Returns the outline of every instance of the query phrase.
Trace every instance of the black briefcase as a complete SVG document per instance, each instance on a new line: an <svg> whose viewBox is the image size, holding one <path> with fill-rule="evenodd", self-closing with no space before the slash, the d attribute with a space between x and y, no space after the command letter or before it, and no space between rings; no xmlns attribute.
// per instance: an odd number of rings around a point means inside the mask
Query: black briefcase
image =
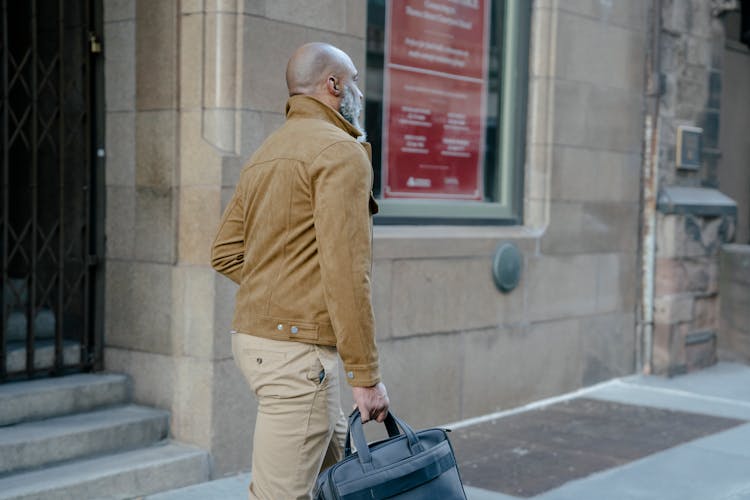
<svg viewBox="0 0 750 500"><path fill-rule="evenodd" d="M317 481L314 496L315 500L368 500L379 499L440 500L466 500L452 447L448 439L446 431L442 429L427 429L416 432L390 412L385 421L389 439L368 445L363 430L359 411L355 410L350 416L345 449L345 458L321 473ZM352 453L351 446L352 439L358 452Z"/></svg>

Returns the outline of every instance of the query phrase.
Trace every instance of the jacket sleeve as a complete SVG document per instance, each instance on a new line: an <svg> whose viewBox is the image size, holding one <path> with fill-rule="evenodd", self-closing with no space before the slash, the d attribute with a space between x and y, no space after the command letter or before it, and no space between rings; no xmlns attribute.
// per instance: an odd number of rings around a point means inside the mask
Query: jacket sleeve
<svg viewBox="0 0 750 500"><path fill-rule="evenodd" d="M211 257L211 264L214 269L239 284L241 279L241 271L244 261L245 246L244 235L244 220L239 188L234 194L222 217L212 248Z"/></svg>
<svg viewBox="0 0 750 500"><path fill-rule="evenodd" d="M364 149L356 142L339 142L328 147L315 159L311 167L311 180L314 220L325 299L337 341L337 350L343 362L348 384L354 386L371 387L380 381L372 304L370 275L372 254L370 213L368 208L371 190L371 167Z"/></svg>

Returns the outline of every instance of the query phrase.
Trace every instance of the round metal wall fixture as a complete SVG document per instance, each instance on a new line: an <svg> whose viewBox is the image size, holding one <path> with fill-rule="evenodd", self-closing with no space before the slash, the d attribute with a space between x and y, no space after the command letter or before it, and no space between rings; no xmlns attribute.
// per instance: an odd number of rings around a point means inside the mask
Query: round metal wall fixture
<svg viewBox="0 0 750 500"><path fill-rule="evenodd" d="M504 293L508 293L517 287L520 281L523 261L523 257L516 245L509 243L504 243L498 247L494 256L492 269L494 281L497 288Z"/></svg>

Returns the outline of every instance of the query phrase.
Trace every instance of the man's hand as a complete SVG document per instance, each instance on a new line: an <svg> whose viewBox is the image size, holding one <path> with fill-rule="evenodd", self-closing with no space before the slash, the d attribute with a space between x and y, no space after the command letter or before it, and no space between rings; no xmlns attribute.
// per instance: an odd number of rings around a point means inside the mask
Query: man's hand
<svg viewBox="0 0 750 500"><path fill-rule="evenodd" d="M383 383L379 383L371 387L352 387L354 402L355 400L355 407L359 408L361 416L362 424L372 419L382 423L388 414L389 400L386 389Z"/></svg>

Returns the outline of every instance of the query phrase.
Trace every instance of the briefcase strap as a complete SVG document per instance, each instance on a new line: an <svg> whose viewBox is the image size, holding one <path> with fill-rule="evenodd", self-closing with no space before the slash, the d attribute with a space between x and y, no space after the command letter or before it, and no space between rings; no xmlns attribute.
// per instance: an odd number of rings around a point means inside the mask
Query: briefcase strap
<svg viewBox="0 0 750 500"><path fill-rule="evenodd" d="M392 438L397 436L401 434L401 433L394 417L390 412L386 418L384 422L387 431L388 437ZM345 443L344 452L344 457L352 455L351 438L351 433L347 432ZM359 414L359 410L355 409L349 417L350 422L355 411ZM351 423L348 428L351 429Z"/></svg>
<svg viewBox="0 0 750 500"><path fill-rule="evenodd" d="M364 471L369 471L373 470L372 457L364 433L361 420L361 415L356 408L349 417L349 428L347 434L347 442L351 438L357 448L358 459ZM412 428L393 414L394 413L390 411L386 420L391 419L405 434L409 449L412 455L422 452L423 450L415 433Z"/></svg>

